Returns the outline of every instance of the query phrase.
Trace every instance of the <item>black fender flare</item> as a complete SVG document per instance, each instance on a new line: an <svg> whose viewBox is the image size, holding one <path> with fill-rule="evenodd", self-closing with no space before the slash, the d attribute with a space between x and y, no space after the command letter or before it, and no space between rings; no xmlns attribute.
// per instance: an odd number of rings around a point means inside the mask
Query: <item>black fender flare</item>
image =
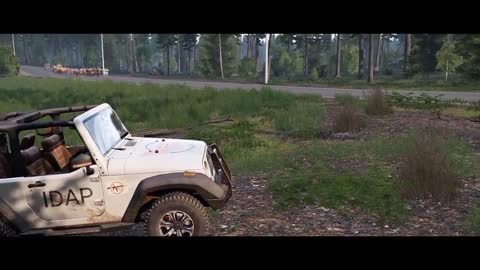
<svg viewBox="0 0 480 270"><path fill-rule="evenodd" d="M205 175L197 172L194 176L185 176L184 173L170 173L149 177L142 180L138 185L135 191L122 219L123 222L134 222L141 207L150 200L149 195L154 192L169 190L186 190L195 192L211 207L215 209L221 208L229 198L228 191L221 186L217 184L211 179Z"/></svg>

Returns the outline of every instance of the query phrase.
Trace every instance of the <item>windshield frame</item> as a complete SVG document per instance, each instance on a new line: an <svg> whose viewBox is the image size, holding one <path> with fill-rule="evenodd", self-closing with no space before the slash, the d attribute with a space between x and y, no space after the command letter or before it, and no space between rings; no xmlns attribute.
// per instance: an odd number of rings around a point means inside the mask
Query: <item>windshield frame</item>
<svg viewBox="0 0 480 270"><path fill-rule="evenodd" d="M117 145L126 137L130 134L130 133L115 111L110 106L103 109L84 119L82 123L92 140L97 147L100 153L104 156L106 155ZM115 127L118 132L119 139L112 143L111 143L109 147L104 147L107 149L103 149L103 148L96 139L97 138L96 133L93 133L88 122L92 120L93 118L98 117L109 112L114 116L117 121L117 126L119 123L121 130L118 129L113 121L110 122Z"/></svg>

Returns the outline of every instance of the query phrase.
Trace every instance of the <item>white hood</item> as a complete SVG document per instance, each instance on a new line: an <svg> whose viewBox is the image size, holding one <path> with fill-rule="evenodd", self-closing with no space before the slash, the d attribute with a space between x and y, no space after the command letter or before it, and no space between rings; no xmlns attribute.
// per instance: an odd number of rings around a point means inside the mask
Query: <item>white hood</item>
<svg viewBox="0 0 480 270"><path fill-rule="evenodd" d="M207 147L205 142L193 140L169 139L136 137L129 137L133 140L125 140L116 148L121 148L126 150L114 150L108 156L108 167L109 175L136 174L169 172L182 172L186 170L190 170L194 171L203 170L203 161Z"/></svg>

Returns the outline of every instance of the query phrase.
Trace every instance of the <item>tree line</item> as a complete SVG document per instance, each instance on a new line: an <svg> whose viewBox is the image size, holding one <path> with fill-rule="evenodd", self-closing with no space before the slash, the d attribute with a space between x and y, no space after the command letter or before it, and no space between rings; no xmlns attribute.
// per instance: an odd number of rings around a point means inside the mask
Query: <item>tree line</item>
<svg viewBox="0 0 480 270"><path fill-rule="evenodd" d="M426 76L438 72L443 72L446 81L454 71L470 81L480 79L480 35L472 34L396 34L389 33L373 34L206 34L103 34L105 66L113 73L154 73L166 76L199 76L215 78L223 78L238 77L253 80L262 78L264 74L265 61L268 61L270 76L290 81L330 79L355 79L372 81L378 76L394 76L410 78L416 75ZM72 67L101 67L100 34L14 34L16 54L22 64L30 65L59 64ZM0 42L12 45L12 35L0 34ZM269 47L269 58L265 57L265 46Z"/></svg>

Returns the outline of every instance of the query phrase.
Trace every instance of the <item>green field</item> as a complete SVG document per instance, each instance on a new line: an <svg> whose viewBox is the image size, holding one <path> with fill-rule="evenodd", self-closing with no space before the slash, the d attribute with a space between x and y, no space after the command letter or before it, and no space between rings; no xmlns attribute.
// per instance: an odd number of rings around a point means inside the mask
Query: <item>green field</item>
<svg viewBox="0 0 480 270"><path fill-rule="evenodd" d="M179 86L133 85L107 81L93 82L74 80L19 78L0 78L0 114L8 112L64 106L106 103L111 104L132 133L145 129L190 128L185 137L219 144L235 175L265 174L269 181L269 187L274 196L274 201L279 210L294 206L316 203L342 211L352 207L377 216L380 222L401 222L408 214L405 201L400 195L393 177L393 162L405 151L409 136L399 135L396 139L376 138L365 141L338 141L322 140L321 135L329 130L325 124L327 108L320 96L303 96L273 91L267 88L260 91L197 89ZM458 173L464 177L480 173L478 160L470 144L462 140L452 138L446 142ZM200 125L207 120L230 117L234 121L216 125ZM344 103L358 103L355 99L348 97L337 97Z"/></svg>

